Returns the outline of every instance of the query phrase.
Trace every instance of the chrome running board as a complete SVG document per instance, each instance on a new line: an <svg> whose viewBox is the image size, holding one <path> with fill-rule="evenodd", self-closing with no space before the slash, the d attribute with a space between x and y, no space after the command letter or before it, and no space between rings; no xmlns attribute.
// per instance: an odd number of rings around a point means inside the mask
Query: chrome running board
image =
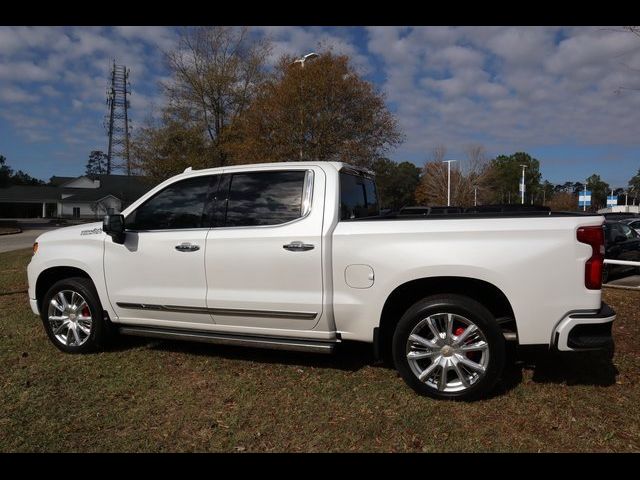
<svg viewBox="0 0 640 480"><path fill-rule="evenodd" d="M166 339L190 341L218 344L295 351L302 351L331 354L339 340L333 341L321 341L310 339L300 339L277 337L254 336L233 334L225 334L216 332L198 331L139 326L123 326L118 329L121 334L126 335Z"/></svg>

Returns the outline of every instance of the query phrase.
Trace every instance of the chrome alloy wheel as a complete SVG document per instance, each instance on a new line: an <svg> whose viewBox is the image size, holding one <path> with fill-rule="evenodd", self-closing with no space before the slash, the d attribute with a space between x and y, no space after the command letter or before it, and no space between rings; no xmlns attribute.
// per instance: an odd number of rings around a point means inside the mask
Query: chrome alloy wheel
<svg viewBox="0 0 640 480"><path fill-rule="evenodd" d="M48 309L48 320L50 324L51 330L56 339L61 343L68 346L79 346L84 344L88 339L90 335L92 326L92 317L88 304L82 295L77 292L70 290L62 290L52 297Z"/></svg>
<svg viewBox="0 0 640 480"><path fill-rule="evenodd" d="M419 322L413 329L407 340L406 355L410 368L419 380L432 388L441 392L460 392L475 384L485 376L489 360L489 346L483 333L471 320L458 314L444 312L430 315Z"/></svg>

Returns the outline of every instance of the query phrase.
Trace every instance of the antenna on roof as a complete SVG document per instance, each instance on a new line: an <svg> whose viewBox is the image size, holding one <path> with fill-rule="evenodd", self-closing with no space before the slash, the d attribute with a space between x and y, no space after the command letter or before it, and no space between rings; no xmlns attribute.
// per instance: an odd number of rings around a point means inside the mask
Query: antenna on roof
<svg viewBox="0 0 640 480"><path fill-rule="evenodd" d="M192 167L190 167L192 166L188 167L182 172L184 173L188 173L192 171Z"/></svg>

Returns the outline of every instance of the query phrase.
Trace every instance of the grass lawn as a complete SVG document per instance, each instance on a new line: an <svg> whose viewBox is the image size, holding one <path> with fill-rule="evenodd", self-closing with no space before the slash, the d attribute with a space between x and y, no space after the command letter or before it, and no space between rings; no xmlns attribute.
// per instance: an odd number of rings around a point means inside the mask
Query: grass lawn
<svg viewBox="0 0 640 480"><path fill-rule="evenodd" d="M605 299L619 313L614 328L616 350L613 360L602 354L581 354L534 357L509 369L493 398L473 403L440 402L415 395L392 369L374 362L368 346L350 345L334 356L327 356L122 337L110 351L88 355L64 355L50 343L39 320L28 308L25 267L31 255L30 249L0 255L0 451L162 451L263 451L386 451L418 452L463 451L591 451L614 452L640 451L640 346L638 339L640 293L624 290L605 290Z"/></svg>

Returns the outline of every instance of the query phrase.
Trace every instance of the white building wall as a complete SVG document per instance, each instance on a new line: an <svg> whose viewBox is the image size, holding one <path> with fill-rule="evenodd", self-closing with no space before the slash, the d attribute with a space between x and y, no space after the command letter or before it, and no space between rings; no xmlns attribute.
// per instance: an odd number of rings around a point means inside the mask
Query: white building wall
<svg viewBox="0 0 640 480"><path fill-rule="evenodd" d="M100 218L108 213L108 209L113 209L113 213L120 213L121 209L121 202L117 199L113 197L107 197L102 200L96 205L92 202L62 202L62 209L61 213L63 217L73 217L73 208L80 208L80 218ZM91 208L95 206L95 210Z"/></svg>

